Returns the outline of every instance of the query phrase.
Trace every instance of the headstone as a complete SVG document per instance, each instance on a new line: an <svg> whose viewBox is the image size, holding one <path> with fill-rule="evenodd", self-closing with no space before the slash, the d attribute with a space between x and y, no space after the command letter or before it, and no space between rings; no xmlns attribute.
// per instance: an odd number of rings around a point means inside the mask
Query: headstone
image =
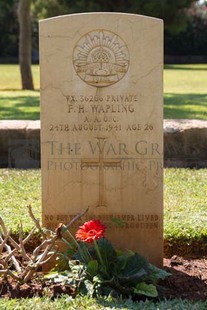
<svg viewBox="0 0 207 310"><path fill-rule="evenodd" d="M162 76L163 50L162 35L162 20L132 14L114 13L91 13L61 16L40 21L40 59L41 81L41 119L42 181L42 215L43 225L54 230L60 222L67 223L76 215L89 207L88 213L77 223L73 225L74 231L84 220L99 219L108 226L106 237L118 248L134 250L144 255L154 264L162 265L163 240L162 223L163 218L162 207L163 186L162 182L163 170L163 161Z"/></svg>
<svg viewBox="0 0 207 310"><path fill-rule="evenodd" d="M8 167L10 168L23 169L33 168L31 169L39 168L40 166L40 159L39 161L40 154L40 150L39 143L40 142L35 139L9 139L8 142Z"/></svg>

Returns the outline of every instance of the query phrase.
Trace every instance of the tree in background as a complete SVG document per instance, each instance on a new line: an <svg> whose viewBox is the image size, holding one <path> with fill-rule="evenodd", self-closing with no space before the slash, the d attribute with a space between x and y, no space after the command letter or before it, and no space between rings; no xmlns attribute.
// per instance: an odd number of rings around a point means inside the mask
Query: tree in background
<svg viewBox="0 0 207 310"><path fill-rule="evenodd" d="M149 1L142 0L132 1L133 5L133 9L142 14L149 15L155 17L160 18L164 20L164 24L165 30L167 30L171 33L177 33L181 31L187 27L187 23L189 20L188 9L197 1L193 0L147 0Z"/></svg>
<svg viewBox="0 0 207 310"><path fill-rule="evenodd" d="M191 24L191 20L193 20L193 15L188 13L197 5L198 1L192 0L120 0L79 0L49 0L45 2L41 0L33 0L32 11L33 17L36 22L36 27L37 29L38 20L59 15L82 12L95 12L99 11L136 13L159 18L164 19L165 37L165 50L168 54L172 50L171 46L174 45L174 38L178 37L180 33L188 29ZM185 45L185 40L180 43L178 47Z"/></svg>
<svg viewBox="0 0 207 310"><path fill-rule="evenodd" d="M200 3L196 3L188 10L188 14L190 18L186 28L182 31L178 33L173 34L166 31L165 34L165 54L169 55L186 56L186 55L193 56L191 55L202 56L207 55L207 1Z"/></svg>
<svg viewBox="0 0 207 310"><path fill-rule="evenodd" d="M17 14L18 12L19 32L19 60L21 75L22 85L22 89L27 89L32 90L34 89L31 68L31 53L32 49L31 44L31 23L30 12L31 0L19 0Z"/></svg>
<svg viewBox="0 0 207 310"><path fill-rule="evenodd" d="M83 12L95 12L99 11L136 13L160 18L164 20L165 24L165 28L172 32L178 32L182 30L186 27L188 18L187 9L189 9L192 4L196 2L195 0L130 0L87 0L50 0L46 1L38 0L33 0L33 10L34 16L38 19L60 15L65 14Z"/></svg>
<svg viewBox="0 0 207 310"><path fill-rule="evenodd" d="M71 13L72 8L74 6L76 6L76 1L72 1L73 3L72 7L70 5L69 1L65 0L49 0L45 1L39 0L33 0L32 2L32 6L31 11L32 9L32 14L33 18L37 21L41 19L47 18L55 16L67 14Z"/></svg>
<svg viewBox="0 0 207 310"><path fill-rule="evenodd" d="M16 0L0 0L0 47L1 45L0 54L0 58L4 58L4 59L17 57L18 53L18 26L16 8Z"/></svg>
<svg viewBox="0 0 207 310"><path fill-rule="evenodd" d="M194 14L189 14L189 9L202 5L199 1L192 0L110 0L49 0L45 1L41 0L29 0L25 2L31 3L32 29L32 48L38 50L38 20L44 18L72 13L98 11L124 12L141 14L160 18L164 19L165 33L165 53L174 53L173 51L177 52L180 47L183 46L182 53L183 54L190 52L194 53L195 49L190 47L190 43L189 42L193 40L190 33L196 33L197 37L193 35L196 39L194 43L198 49L206 43L205 32L203 26L203 20L200 19L195 22ZM18 51L18 46L19 38L18 34L17 5L21 0L0 0L0 43L1 47L0 52L0 58L10 58L17 57ZM200 44L196 43L201 35L203 38L203 45L202 44L201 39L199 39ZM182 39L178 43L177 38L181 36L182 33ZM170 47L174 45L174 50Z"/></svg>

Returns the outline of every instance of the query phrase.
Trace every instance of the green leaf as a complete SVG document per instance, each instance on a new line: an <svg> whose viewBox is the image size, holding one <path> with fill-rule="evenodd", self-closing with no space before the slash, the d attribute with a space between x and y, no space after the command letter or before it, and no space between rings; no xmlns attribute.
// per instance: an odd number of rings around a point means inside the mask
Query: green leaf
<svg viewBox="0 0 207 310"><path fill-rule="evenodd" d="M86 286L85 281L81 281L79 285L78 290L80 294L80 295L85 296L88 294L88 290Z"/></svg>
<svg viewBox="0 0 207 310"><path fill-rule="evenodd" d="M124 228L126 224L127 223L122 220L122 219L114 217L112 218L111 219L111 220L116 226L122 228L123 226Z"/></svg>
<svg viewBox="0 0 207 310"><path fill-rule="evenodd" d="M115 270L117 274L119 274L123 271L126 266L128 258L126 254L121 254L123 255L118 255L117 258L115 266Z"/></svg>
<svg viewBox="0 0 207 310"><path fill-rule="evenodd" d="M108 272L110 272L111 267L112 263L116 260L116 252L115 250L109 241L105 238L100 238L97 242L99 249L101 255L104 262L104 264Z"/></svg>
<svg viewBox="0 0 207 310"><path fill-rule="evenodd" d="M102 279L101 275L97 274L97 275L93 277L93 282L96 283L100 283L104 282L103 277Z"/></svg>
<svg viewBox="0 0 207 310"><path fill-rule="evenodd" d="M44 276L45 279L50 280L50 282L55 283L61 283L62 285L67 284L72 285L74 284L74 280L73 275L70 271L66 270L67 271L59 272L52 272Z"/></svg>
<svg viewBox="0 0 207 310"><path fill-rule="evenodd" d="M149 274L145 271L146 270L142 268L141 270L140 268L140 270L136 272L131 275L122 277L119 277L119 279L123 282L127 282L138 283L136 282L140 281L141 277L143 280L144 276L146 276Z"/></svg>
<svg viewBox="0 0 207 310"><path fill-rule="evenodd" d="M149 264L149 277L148 275L147 280L149 280L153 282L156 282L158 280L164 280L166 277L172 275L163 269L161 269L151 264Z"/></svg>
<svg viewBox="0 0 207 310"><path fill-rule="evenodd" d="M88 263L86 271L89 275L93 277L97 274L98 270L98 264L97 260L92 260Z"/></svg>
<svg viewBox="0 0 207 310"><path fill-rule="evenodd" d="M127 263L122 273L121 272L121 276L126 278L131 276L136 275L140 277L145 275L148 273L149 265L149 264L145 257L142 256L136 253L135 254L129 257L128 258Z"/></svg>
<svg viewBox="0 0 207 310"><path fill-rule="evenodd" d="M94 293L94 287L93 283L88 280L85 280L84 283L86 292L88 292L84 295L89 294L90 296L91 297L92 297ZM83 293L84 292L83 288L81 292Z"/></svg>
<svg viewBox="0 0 207 310"><path fill-rule="evenodd" d="M52 279L56 278L60 277L58 278L65 277L69 277L71 274L71 272L67 270L59 272L58 271L54 271L47 273L49 274L44 275L44 278L47 279Z"/></svg>
<svg viewBox="0 0 207 310"><path fill-rule="evenodd" d="M124 253L126 252L121 251L123 250L117 249L116 250L116 255L119 256L126 254Z"/></svg>
<svg viewBox="0 0 207 310"><path fill-rule="evenodd" d="M134 289L134 293L137 294L144 295L150 297L156 297L158 296L158 292L157 291L156 286L155 286L152 284L147 284L144 282L140 282L142 283L138 283Z"/></svg>
<svg viewBox="0 0 207 310"><path fill-rule="evenodd" d="M54 278L59 276L59 273L57 272L51 272L45 275L44 276L45 279L54 279Z"/></svg>

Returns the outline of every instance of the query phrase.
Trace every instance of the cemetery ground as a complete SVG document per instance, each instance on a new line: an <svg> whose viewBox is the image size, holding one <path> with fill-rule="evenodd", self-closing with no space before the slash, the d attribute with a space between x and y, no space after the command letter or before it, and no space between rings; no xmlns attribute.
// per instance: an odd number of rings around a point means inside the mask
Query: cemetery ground
<svg viewBox="0 0 207 310"><path fill-rule="evenodd" d="M207 71L207 64L200 65L166 65L164 72L164 118L195 119L207 119L207 93L206 89ZM0 107L1 111L0 118L1 120L10 119L27 119L34 120L39 119L40 114L39 103L39 65L33 65L32 68L35 91L21 91L21 87L19 67L18 65L0 65Z"/></svg>
<svg viewBox="0 0 207 310"><path fill-rule="evenodd" d="M165 290L162 301L141 301L137 304L131 300L116 300L112 298L96 300L87 297L71 299L70 295L56 299L52 298L62 293L57 286L42 287L40 282L33 281L29 284L18 286L0 285L1 296L6 298L1 298L0 309L48 309L52 307L56 309L161 309L207 309L206 299L207 283L207 243L206 186L207 169L194 170L184 169L165 169L164 190L164 220L165 256L164 267L173 275L162 284ZM170 118L207 119L207 94L206 89L207 65L167 65L164 72L164 118ZM8 227L12 229L14 237L18 238L18 227L21 219L25 234L30 230L32 223L26 211L26 206L31 205L36 216L41 219L41 199L40 170L14 170L0 169L0 212ZM0 99L1 119L39 119L39 66L33 66L33 72L35 91L21 91L19 68L18 65L0 65ZM13 297L31 297L36 296L30 299L6 299ZM29 250L34 246L35 239Z"/></svg>
<svg viewBox="0 0 207 310"><path fill-rule="evenodd" d="M164 268L170 272L171 276L162 283L164 289L161 301L152 302L148 300L137 303L130 300L114 300L113 298L96 300L78 297L73 300L67 295L53 301L52 306L55 310L59 307L66 309L109 309L115 306L115 309L206 309L207 305L206 301L207 295L207 259L206 255L207 251L207 229L206 198L207 186L206 182L207 174L207 169L174 169L165 169L164 180L164 228L165 250ZM33 225L32 221L28 215L26 206L31 205L37 218L41 218L41 195L40 170L32 170L0 169L0 212L8 228L11 228L15 237L18 238L18 228L21 220L25 234L30 231ZM40 281L34 280L29 283L22 285L1 285L1 297L16 298L37 296L29 300L24 300L18 301L14 299L10 301L3 298L1 304L0 309L23 309L32 305L37 309L41 307L43 309L48 309L52 299L59 294L64 294L64 289L60 288L60 285L44 284ZM30 252L37 240L33 240L33 244L29 248ZM44 298L40 298L43 294Z"/></svg>

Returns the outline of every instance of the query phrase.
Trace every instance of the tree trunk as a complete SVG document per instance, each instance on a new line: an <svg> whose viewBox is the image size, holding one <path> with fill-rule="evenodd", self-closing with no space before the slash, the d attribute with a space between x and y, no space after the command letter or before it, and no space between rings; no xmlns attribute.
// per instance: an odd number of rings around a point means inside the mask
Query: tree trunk
<svg viewBox="0 0 207 310"><path fill-rule="evenodd" d="M18 16L19 28L19 60L21 76L22 84L22 89L25 89L34 90L32 75L31 68L31 25L30 12L31 0L19 0L18 8L17 12Z"/></svg>

